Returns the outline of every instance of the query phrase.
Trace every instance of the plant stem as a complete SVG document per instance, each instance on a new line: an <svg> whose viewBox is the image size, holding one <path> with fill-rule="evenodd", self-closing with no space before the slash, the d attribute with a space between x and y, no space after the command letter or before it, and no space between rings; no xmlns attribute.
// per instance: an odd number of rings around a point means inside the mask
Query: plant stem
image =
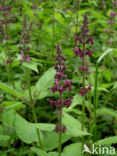
<svg viewBox="0 0 117 156"><path fill-rule="evenodd" d="M96 111L97 111L98 97L98 89L97 91L98 87L98 63L96 63L96 67L95 76L95 83L94 96L94 122L95 126L93 127L95 127L94 134L94 141L98 140L97 139L97 126L96 125L97 121L97 117L95 116L97 116Z"/></svg>
<svg viewBox="0 0 117 156"><path fill-rule="evenodd" d="M76 0L76 34L78 30L78 14L79 4L79 0Z"/></svg>
<svg viewBox="0 0 117 156"><path fill-rule="evenodd" d="M37 116L35 111L35 107L34 107L32 95L31 91L31 87L30 83L31 85L30 71L27 67L26 69L26 74L28 89L29 93L30 101L32 108L33 118L35 123L37 123ZM40 146L41 150L42 149L42 145L41 140L40 133L38 128L36 128L36 132L37 132L38 139Z"/></svg>
<svg viewBox="0 0 117 156"><path fill-rule="evenodd" d="M60 109L59 112L60 110L59 114L60 112L59 117L59 125L60 129L59 136L59 146L58 151L59 155L57 156L61 156L61 148L62 134L61 130L62 128L62 107L60 105ZM62 98L60 94L60 100L62 104Z"/></svg>
<svg viewBox="0 0 117 156"><path fill-rule="evenodd" d="M40 149L42 149L42 145L41 140L40 133L38 128L36 128L37 136L38 136L38 140L40 145ZM37 123L37 118L34 105L32 105L32 110L33 114L34 122Z"/></svg>
<svg viewBox="0 0 117 156"><path fill-rule="evenodd" d="M85 126L85 94L84 96L82 108L82 131L84 131L84 126L85 128L84 124ZM83 70L85 66L85 54L84 56L85 50L85 44L83 44L83 60L82 65L83 63ZM85 89L85 71L83 71L83 81L82 79L83 83L83 89ZM84 136L82 136L82 149L84 145ZM85 38L84 39L85 41Z"/></svg>
<svg viewBox="0 0 117 156"><path fill-rule="evenodd" d="M52 24L52 36L53 40L52 45L53 49L52 50L52 54L54 54L54 50L55 42L55 2L53 0L53 11Z"/></svg>
<svg viewBox="0 0 117 156"><path fill-rule="evenodd" d="M8 73L8 82L11 83L13 88L15 88L14 80L12 71L11 62L8 66L6 62L6 66ZM4 48L5 53L7 60L11 60L11 56L8 49L8 41L6 41L6 46ZM5 35L4 36L6 40L8 36L8 24L6 21L5 28ZM6 0L4 0L4 7L6 7ZM7 17L5 15L4 20L7 21Z"/></svg>

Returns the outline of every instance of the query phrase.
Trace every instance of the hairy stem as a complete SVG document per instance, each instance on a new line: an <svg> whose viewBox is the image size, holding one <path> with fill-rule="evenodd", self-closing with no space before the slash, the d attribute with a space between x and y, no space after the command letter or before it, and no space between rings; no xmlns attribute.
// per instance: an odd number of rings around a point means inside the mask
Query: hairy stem
<svg viewBox="0 0 117 156"><path fill-rule="evenodd" d="M55 2L53 0L53 8L52 21L52 39L53 37L52 45L53 49L52 50L52 54L54 54L54 50L55 42Z"/></svg>
<svg viewBox="0 0 117 156"><path fill-rule="evenodd" d="M62 125L62 107L60 105L60 109L59 112L60 110L59 114L60 112L59 117L59 124L60 128L59 137L59 146L58 151L59 155L57 156L61 156L61 149L62 135L62 131L61 133ZM60 94L60 100L62 104L62 98Z"/></svg>
<svg viewBox="0 0 117 156"><path fill-rule="evenodd" d="M78 15L79 3L80 0L76 0L76 34L78 31Z"/></svg>
<svg viewBox="0 0 117 156"><path fill-rule="evenodd" d="M8 82L11 83L13 88L15 88L14 80L13 75L11 64L12 63L7 64L6 62L7 65L6 66L8 74ZM6 46L4 48L5 53L7 60L11 60L11 56L8 48L8 41L6 41ZM6 21L5 28L5 37L4 35L5 39L7 39L8 35L8 25ZM6 5L6 1L4 0L4 8ZM7 21L7 17L5 15L4 20Z"/></svg>
<svg viewBox="0 0 117 156"><path fill-rule="evenodd" d="M95 127L94 134L94 141L98 140L97 139L97 126L96 125L97 119L96 115L97 117L96 111L97 111L98 97L98 89L97 91L98 87L98 63L96 63L96 67L95 76L95 83L94 96L94 122L95 126L93 127Z"/></svg>
<svg viewBox="0 0 117 156"><path fill-rule="evenodd" d="M84 131L85 123L85 96L84 96L82 108L82 131ZM85 50L85 44L83 44L83 60L82 65L83 63L83 68L84 70L85 64L85 54L84 56ZM82 79L83 83L83 89L85 89L85 71L83 70L83 81ZM84 136L82 136L82 149L84 145ZM85 39L84 38L84 40L85 40Z"/></svg>
<svg viewBox="0 0 117 156"><path fill-rule="evenodd" d="M28 88L30 100L30 105L31 103L32 109L33 119L36 124L37 122L37 116L35 111L35 107L34 107L32 95L31 90L31 82L30 71L27 67L26 70L26 75ZM40 133L38 128L36 128L36 132L37 132L38 139L40 146L41 150L42 149L42 145L41 140Z"/></svg>

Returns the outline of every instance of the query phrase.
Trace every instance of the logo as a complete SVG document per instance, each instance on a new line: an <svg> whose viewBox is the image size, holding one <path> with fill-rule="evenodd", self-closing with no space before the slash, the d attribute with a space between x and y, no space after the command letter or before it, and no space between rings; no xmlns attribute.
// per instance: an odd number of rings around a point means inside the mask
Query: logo
<svg viewBox="0 0 117 156"><path fill-rule="evenodd" d="M114 154L115 154L115 148L113 147L108 147L100 145L93 144L89 150L89 147L85 144L84 143L84 148L83 153L88 152L86 153L94 154L98 154L96 155L101 154L108 154L106 155L111 154L109 155Z"/></svg>

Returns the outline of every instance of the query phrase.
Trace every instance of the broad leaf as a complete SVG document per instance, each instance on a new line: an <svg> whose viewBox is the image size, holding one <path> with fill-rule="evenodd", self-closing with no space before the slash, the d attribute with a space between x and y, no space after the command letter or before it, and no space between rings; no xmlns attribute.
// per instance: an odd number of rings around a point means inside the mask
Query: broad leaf
<svg viewBox="0 0 117 156"><path fill-rule="evenodd" d="M28 62L30 63L24 62L22 64L23 66L28 68L38 73L38 64L36 62L32 61Z"/></svg>
<svg viewBox="0 0 117 156"><path fill-rule="evenodd" d="M22 98L23 95L19 93L14 89L10 87L4 83L0 82L0 88L7 92L8 93L19 98Z"/></svg>
<svg viewBox="0 0 117 156"><path fill-rule="evenodd" d="M80 136L81 137L83 135L89 135L89 134L86 130L85 128L85 131L80 130L82 129L81 126L81 122L80 124L79 120L76 119L70 115L64 112L63 115L63 123L67 128L66 134L70 135L74 137Z"/></svg>
<svg viewBox="0 0 117 156"><path fill-rule="evenodd" d="M82 156L82 150L81 143L73 143L75 144L71 144L64 148L62 155L63 156Z"/></svg>
<svg viewBox="0 0 117 156"><path fill-rule="evenodd" d="M96 144L101 145L109 145L117 143L117 136L111 136L113 137L108 137L104 139L97 141Z"/></svg>

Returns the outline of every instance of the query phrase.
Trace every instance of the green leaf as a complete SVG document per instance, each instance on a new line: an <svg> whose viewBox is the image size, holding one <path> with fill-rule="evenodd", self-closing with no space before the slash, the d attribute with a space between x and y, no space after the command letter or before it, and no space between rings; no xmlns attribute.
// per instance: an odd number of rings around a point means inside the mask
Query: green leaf
<svg viewBox="0 0 117 156"><path fill-rule="evenodd" d="M111 89L117 89L117 82L114 82L113 84L113 88Z"/></svg>
<svg viewBox="0 0 117 156"><path fill-rule="evenodd" d="M31 150L35 153L40 156L48 156L46 152L41 150L41 149L35 147L31 147Z"/></svg>
<svg viewBox="0 0 117 156"><path fill-rule="evenodd" d="M38 64L36 62L32 61L28 62L30 63L24 62L22 64L23 66L28 68L38 73L39 73L38 70L37 66L38 68Z"/></svg>
<svg viewBox="0 0 117 156"><path fill-rule="evenodd" d="M81 105L82 105L83 97L79 96L81 95L76 94L74 97L70 107L65 111L69 111L73 108L80 104Z"/></svg>
<svg viewBox="0 0 117 156"><path fill-rule="evenodd" d="M25 106L25 105L22 104L22 102L14 101L3 101L1 105L2 106L6 109L12 109L19 110L26 107Z"/></svg>
<svg viewBox="0 0 117 156"><path fill-rule="evenodd" d="M43 140L43 150L48 151L52 150L58 147L59 137L58 133L54 132L46 132L48 133L44 133L43 136L44 137ZM65 135L67 134L62 134L62 144L69 140L71 137L72 136Z"/></svg>
<svg viewBox="0 0 117 156"><path fill-rule="evenodd" d="M36 87L38 91L39 93L40 91L39 99L46 97L51 94L50 90L48 90L49 87L53 85L54 81L54 76L56 72L54 69L55 68L50 68L49 70L45 72L41 78L39 80L36 85Z"/></svg>
<svg viewBox="0 0 117 156"><path fill-rule="evenodd" d="M54 152L52 152L46 153L46 152L39 149L35 147L33 147L30 149L38 155L41 156L58 156L58 153Z"/></svg>
<svg viewBox="0 0 117 156"><path fill-rule="evenodd" d="M103 58L108 54L114 50L111 48L107 50L99 57L99 58L97 62L100 63Z"/></svg>
<svg viewBox="0 0 117 156"><path fill-rule="evenodd" d="M29 144L34 142L38 142L38 138L36 130L36 128L35 124L31 123L30 123L21 117L20 115L16 114L16 119L15 124L16 132L19 138L23 141ZM41 140L42 138L42 132L41 134Z"/></svg>
<svg viewBox="0 0 117 156"><path fill-rule="evenodd" d="M54 69L55 68L50 68L49 70L45 72L41 78L39 80L36 85L37 89L41 91L48 89L53 83L54 81L54 76L56 72Z"/></svg>
<svg viewBox="0 0 117 156"><path fill-rule="evenodd" d="M81 143L73 143L75 144L71 144L64 148L62 155L63 156L82 156L82 150Z"/></svg>
<svg viewBox="0 0 117 156"><path fill-rule="evenodd" d="M8 141L10 140L10 136L6 135L0 135L0 146L8 146Z"/></svg>
<svg viewBox="0 0 117 156"><path fill-rule="evenodd" d="M55 124L43 123L38 123L34 125L36 126L35 127L39 128L41 131L52 132L55 128Z"/></svg>
<svg viewBox="0 0 117 156"><path fill-rule="evenodd" d="M108 137L104 139L97 141L96 144L101 145L109 145L117 143L117 136L111 136L113 137Z"/></svg>
<svg viewBox="0 0 117 156"><path fill-rule="evenodd" d="M97 110L97 116L101 116L108 115L113 117L117 117L117 113L112 109L106 108L101 108Z"/></svg>
<svg viewBox="0 0 117 156"><path fill-rule="evenodd" d="M7 92L8 93L19 98L22 98L23 95L19 93L14 89L8 86L4 83L0 82L0 88Z"/></svg>
<svg viewBox="0 0 117 156"><path fill-rule="evenodd" d="M70 115L64 112L63 115L63 123L67 128L66 134L69 135L73 136L74 137L80 136L81 137L83 135L89 135L89 134L86 130L85 128L85 131L80 130L83 129L80 127L82 127L80 122L76 119Z"/></svg>
<svg viewBox="0 0 117 156"><path fill-rule="evenodd" d="M13 109L8 110L10 109L6 110L4 110L2 114L1 119L4 125L10 126L14 126L15 119L16 113Z"/></svg>

